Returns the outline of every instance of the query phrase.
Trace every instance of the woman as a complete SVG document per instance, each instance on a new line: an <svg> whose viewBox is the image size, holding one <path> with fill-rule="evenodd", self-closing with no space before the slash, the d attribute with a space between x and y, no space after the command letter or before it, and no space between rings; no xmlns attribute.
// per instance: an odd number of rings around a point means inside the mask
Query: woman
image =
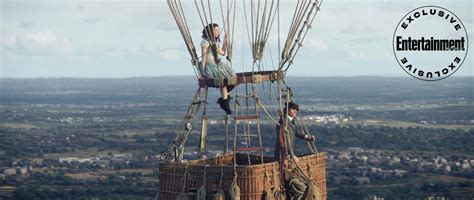
<svg viewBox="0 0 474 200"><path fill-rule="evenodd" d="M225 63L220 61L219 55L224 56L227 50L227 35L224 36L224 44L222 48L220 48L220 30L218 24L212 23L204 28L202 32L202 37L203 41L201 42L202 52L202 61L200 64L200 71L202 76L206 78L213 78L215 81L215 85L219 86L222 97L218 99L217 104L218 102L220 106L228 115L232 114L230 107L230 100L231 98L229 94L230 90L235 86L236 82L236 75L234 71L230 66Z"/></svg>

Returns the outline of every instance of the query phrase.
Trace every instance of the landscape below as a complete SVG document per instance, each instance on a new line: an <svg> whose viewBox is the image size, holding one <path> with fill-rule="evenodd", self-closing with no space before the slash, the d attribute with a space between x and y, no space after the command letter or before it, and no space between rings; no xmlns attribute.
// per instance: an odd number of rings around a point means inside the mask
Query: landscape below
<svg viewBox="0 0 474 200"><path fill-rule="evenodd" d="M0 79L0 199L69 198L152 199L157 191L158 185L159 163L176 135L183 127L183 117L197 87L195 77L170 77L103 79L58 78L52 79ZM289 77L285 79L292 88L296 100L301 106L301 113L311 133L317 137L316 145L321 152L327 152L327 175L328 199L358 199L380 197L387 199L398 199L440 197L461 199L474 197L474 119L472 77L451 77L442 81L426 82L407 77ZM207 157L222 153L224 137L223 113L215 102L219 95L218 89L210 89L208 109L209 129ZM274 126L270 120L263 120L261 127L268 156L272 154L275 140ZM197 129L189 138L186 158L193 159L196 155L199 139ZM297 152L305 152L307 144L297 143Z"/></svg>

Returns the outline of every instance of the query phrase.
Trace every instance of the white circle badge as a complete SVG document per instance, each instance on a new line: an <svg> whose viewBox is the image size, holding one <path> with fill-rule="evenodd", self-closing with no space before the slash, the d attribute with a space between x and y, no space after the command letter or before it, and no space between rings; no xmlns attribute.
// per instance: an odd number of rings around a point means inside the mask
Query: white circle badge
<svg viewBox="0 0 474 200"><path fill-rule="evenodd" d="M395 30L393 37L393 49L395 57L401 68L407 73L415 78L426 81L432 81L441 80L448 77L454 73L460 68L466 57L468 50L468 35L464 25L456 15L447 9L437 6L422 6L411 11L402 18Z"/></svg>

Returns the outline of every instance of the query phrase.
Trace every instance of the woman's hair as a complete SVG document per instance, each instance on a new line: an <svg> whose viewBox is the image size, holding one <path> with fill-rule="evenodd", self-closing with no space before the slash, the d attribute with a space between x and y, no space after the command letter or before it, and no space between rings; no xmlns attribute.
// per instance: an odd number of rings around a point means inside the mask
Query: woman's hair
<svg viewBox="0 0 474 200"><path fill-rule="evenodd" d="M218 41L220 41L219 36L220 35L214 36L213 33L214 35L213 31L215 27L219 27L219 25L215 23L209 23L202 31L202 39L209 40L211 40L211 38L214 38L213 42L214 41L220 42Z"/></svg>

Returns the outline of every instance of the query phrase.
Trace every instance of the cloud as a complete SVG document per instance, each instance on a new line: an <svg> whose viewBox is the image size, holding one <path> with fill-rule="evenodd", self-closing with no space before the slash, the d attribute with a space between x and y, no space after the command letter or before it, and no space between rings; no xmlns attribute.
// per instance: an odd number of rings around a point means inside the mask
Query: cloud
<svg viewBox="0 0 474 200"><path fill-rule="evenodd" d="M84 22L93 24L106 21L105 19L101 18L88 18L83 20Z"/></svg>
<svg viewBox="0 0 474 200"><path fill-rule="evenodd" d="M161 22L155 25L155 28L161 31L177 31L178 29L177 25L176 25L173 20L173 22Z"/></svg>
<svg viewBox="0 0 474 200"><path fill-rule="evenodd" d="M26 55L43 55L66 54L70 54L72 51L72 45L69 39L59 36L52 32L48 31L28 32L23 34L19 36L7 37L1 39L1 45L2 49L13 52L17 54Z"/></svg>
<svg viewBox="0 0 474 200"><path fill-rule="evenodd" d="M347 50L347 51L351 58L357 59L360 60L370 60L370 58L372 58L368 53L363 51L359 51L351 49L352 50Z"/></svg>
<svg viewBox="0 0 474 200"><path fill-rule="evenodd" d="M313 50L317 50L324 51L328 50L328 46L326 42L320 39L311 39L303 42L305 46Z"/></svg>
<svg viewBox="0 0 474 200"><path fill-rule="evenodd" d="M37 26L36 25L34 22L30 21L24 21L19 24L20 28L27 29L33 29Z"/></svg>
<svg viewBox="0 0 474 200"><path fill-rule="evenodd" d="M12 47L16 44L17 41L15 37L4 37L6 38L2 38L1 43L0 43L3 48L7 48Z"/></svg>
<svg viewBox="0 0 474 200"><path fill-rule="evenodd" d="M176 49L163 49L165 50L161 50L159 54L163 59L170 60L177 60L181 58L180 51Z"/></svg>
<svg viewBox="0 0 474 200"><path fill-rule="evenodd" d="M417 4L412 2L407 1L402 3L398 2L394 1L396 2L387 2L376 4L375 3L374 9L384 13L388 12L394 14L400 14L407 13L411 10L417 7ZM400 16L401 17L404 15Z"/></svg>
<svg viewBox="0 0 474 200"><path fill-rule="evenodd" d="M356 35L361 34L367 34L375 32L375 31L376 30L371 27L364 25L356 25L352 24L347 27L341 30L341 33L346 34Z"/></svg>
<svg viewBox="0 0 474 200"><path fill-rule="evenodd" d="M350 43L360 45L372 43L381 44L386 43L384 42L389 41L392 39L390 35L390 37L386 37L370 35L361 35L363 36L351 37L353 38L348 38L348 40Z"/></svg>
<svg viewBox="0 0 474 200"><path fill-rule="evenodd" d="M76 10L77 9L81 11L85 10L86 8L84 4L76 4L75 8L76 6Z"/></svg>

